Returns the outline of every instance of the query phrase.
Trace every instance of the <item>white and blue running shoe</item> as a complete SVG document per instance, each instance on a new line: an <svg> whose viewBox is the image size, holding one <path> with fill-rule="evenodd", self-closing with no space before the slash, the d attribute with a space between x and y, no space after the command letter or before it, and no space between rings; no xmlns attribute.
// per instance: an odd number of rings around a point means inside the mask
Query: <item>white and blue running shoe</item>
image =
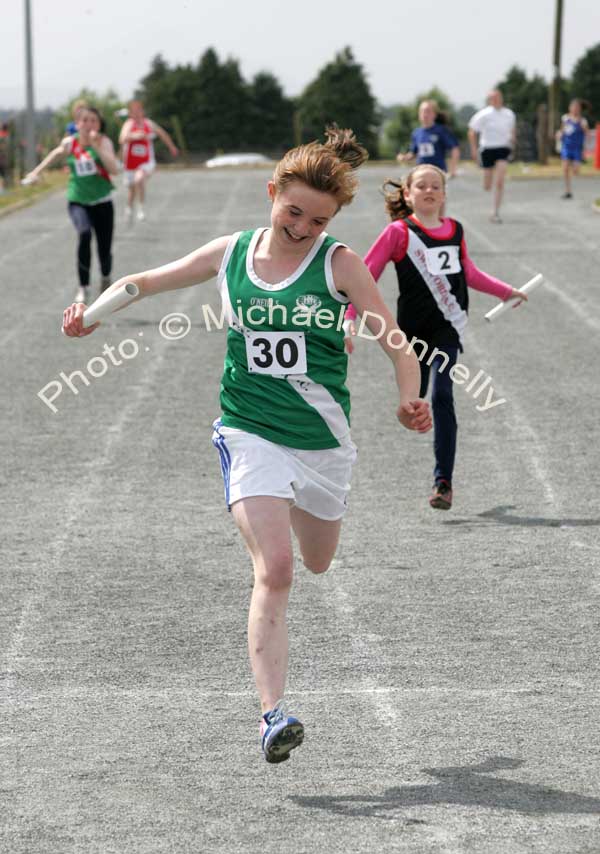
<svg viewBox="0 0 600 854"><path fill-rule="evenodd" d="M300 721L286 710L282 700L276 703L274 708L263 715L263 720L261 724L262 738L262 748L266 761L270 763L277 763L287 760L291 751L302 743L304 736L304 727Z"/></svg>

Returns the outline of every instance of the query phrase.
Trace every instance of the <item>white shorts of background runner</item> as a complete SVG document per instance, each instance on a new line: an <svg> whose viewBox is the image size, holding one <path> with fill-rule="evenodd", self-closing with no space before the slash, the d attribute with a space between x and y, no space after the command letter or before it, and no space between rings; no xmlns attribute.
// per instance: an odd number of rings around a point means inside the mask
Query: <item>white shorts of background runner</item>
<svg viewBox="0 0 600 854"><path fill-rule="evenodd" d="M257 435L241 430L224 426L218 420L213 423L214 430L212 440L219 453L224 482L226 501L229 507L238 500L254 496L284 497L297 507L323 520L332 521L342 518L346 510L346 500L349 492L352 468L357 456L356 448L348 435L337 448L318 450L302 450L276 444Z"/></svg>
<svg viewBox="0 0 600 854"><path fill-rule="evenodd" d="M136 169L130 170L124 170L123 174L125 186L129 186L134 183L135 176L140 169L145 173L147 178L151 176L155 169L156 165L155 161L150 161L140 164Z"/></svg>

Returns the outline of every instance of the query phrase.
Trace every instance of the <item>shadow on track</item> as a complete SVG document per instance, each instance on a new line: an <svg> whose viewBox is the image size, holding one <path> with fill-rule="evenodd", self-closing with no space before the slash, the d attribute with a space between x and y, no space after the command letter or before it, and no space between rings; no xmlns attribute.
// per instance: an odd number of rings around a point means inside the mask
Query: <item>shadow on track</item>
<svg viewBox="0 0 600 854"><path fill-rule="evenodd" d="M380 795L369 794L359 795L290 796L290 800L302 807L319 809L347 816L393 819L398 817L394 812L404 808L453 804L501 810L510 810L526 815L577 814L600 814L600 798L589 797L544 786L512 781L490 776L494 771L515 769L524 764L523 760L502 756L492 757L477 765L435 768L425 768L421 770L438 781L427 785L406 785L387 789ZM407 823L418 824L427 822L411 819Z"/></svg>
<svg viewBox="0 0 600 854"><path fill-rule="evenodd" d="M443 525L482 524L490 522L527 527L583 527L600 526L600 519L550 518L514 515L508 512L517 508L513 505L501 505L479 514L476 518L444 520ZM483 521L478 522L479 518Z"/></svg>

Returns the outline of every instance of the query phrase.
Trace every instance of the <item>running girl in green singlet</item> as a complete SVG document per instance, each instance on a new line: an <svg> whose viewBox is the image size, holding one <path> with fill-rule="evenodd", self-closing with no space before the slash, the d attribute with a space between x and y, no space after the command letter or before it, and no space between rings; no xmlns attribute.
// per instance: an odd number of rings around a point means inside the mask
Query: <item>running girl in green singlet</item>
<svg viewBox="0 0 600 854"><path fill-rule="evenodd" d="M424 433L432 427L428 404L419 399L420 369L416 355L402 350L406 341L386 306L367 268L354 252L325 233L325 228L341 207L350 203L358 186L353 172L368 156L350 131L330 128L326 144L313 143L290 150L277 166L267 189L272 203L271 226L217 238L189 255L169 265L121 279L110 287L113 292L135 281L142 297L216 278L229 324L221 397L222 416L214 423L213 442L219 453L227 503L246 544L254 565L254 583L248 625L249 656L262 708L261 734L263 754L269 763L281 762L303 741L304 725L283 707L288 653L286 614L293 573L292 531L296 536L305 566L315 574L326 572L337 548L356 451L349 435L350 400L346 386L347 358L344 349L343 312L349 300L371 321L367 324L393 363L399 394L397 417L406 428ZM74 304L64 311L63 332L77 338L94 330L82 327L83 306Z"/></svg>
<svg viewBox="0 0 600 854"><path fill-rule="evenodd" d="M67 193L69 215L78 234L77 262L79 285L76 301L83 303L88 300L91 264L91 249L92 229L95 233L101 272L101 291L109 286L112 267L112 243L114 220L114 211L111 196L113 190L110 175L118 172L118 165L112 142L104 133L104 120L95 108L87 107L80 111L75 134L66 137L24 180L28 183L35 181L46 167L60 158L66 157L70 172Z"/></svg>

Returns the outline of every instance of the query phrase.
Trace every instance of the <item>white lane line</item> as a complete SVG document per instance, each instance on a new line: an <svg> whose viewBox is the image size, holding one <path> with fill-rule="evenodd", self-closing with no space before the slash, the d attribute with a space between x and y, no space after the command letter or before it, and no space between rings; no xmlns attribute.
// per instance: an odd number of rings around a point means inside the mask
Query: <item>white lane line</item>
<svg viewBox="0 0 600 854"><path fill-rule="evenodd" d="M583 301L572 298L564 289L557 286L550 280L544 276L544 282L543 287L552 293L556 298L570 309L578 318L583 323L596 332L600 332L600 321L595 319L593 315L595 310ZM527 264L519 261L519 266L524 270L533 275L540 271L535 270Z"/></svg>
<svg viewBox="0 0 600 854"><path fill-rule="evenodd" d="M15 673L15 666L24 644L27 632L31 630L36 618L35 610L39 619L39 605L43 599L51 574L58 569L72 536L72 529L84 511L86 495L97 495L100 491L106 465L113 451L125 434L125 426L131 421L136 410L148 394L152 393L155 386L155 375L162 366L169 347L168 343L164 342L162 348L156 351L152 360L147 362L148 368L142 379L130 391L129 402L123 408L116 424L105 433L104 446L99 457L100 466L86 466L89 476L83 476L81 486L71 493L67 506L62 529L49 546L41 560L41 570L42 578L37 578L23 607L6 654L4 671L7 677L6 689L10 700ZM181 310L190 300L190 291L178 305L176 310Z"/></svg>
<svg viewBox="0 0 600 854"><path fill-rule="evenodd" d="M0 341L0 349L5 346L30 323L30 318L25 313L20 323L12 328ZM163 198L154 211L160 214L176 194L178 188L171 184L171 189ZM63 226L55 231L44 233L43 239L54 237L62 231L69 231L72 227L68 219ZM63 311L57 312L57 326L60 327L60 319ZM40 241L37 237L35 242L26 245L29 248ZM119 232L116 233L114 243L119 242ZM21 246L15 250L15 253L25 247Z"/></svg>
<svg viewBox="0 0 600 854"><path fill-rule="evenodd" d="M60 227L53 231L47 232L42 232L33 240L27 243L19 245L4 255L0 256L0 264L4 265L6 261L23 251L29 252L30 250L35 249L42 243L54 236L67 229L64 227Z"/></svg>
<svg viewBox="0 0 600 854"><path fill-rule="evenodd" d="M32 241L25 244L21 244L11 251L0 257L0 264L4 264L6 260L23 251L30 250L39 246L39 244L51 238L55 238L63 233L73 229L68 218L60 227L53 231L43 232ZM4 337L0 339L0 348L6 346L15 336L21 332L30 321L30 319L26 314L21 318L21 322L8 331ZM173 185L171 190L165 196L153 211L153 213L162 213L163 210L169 203L177 192L178 188ZM115 243L119 242L120 233L115 233Z"/></svg>
<svg viewBox="0 0 600 854"><path fill-rule="evenodd" d="M489 250L497 254L502 252L503 250L496 244L483 232L474 226L471 221L466 218L462 215L459 215L459 220L465 227L466 235L471 233L475 235L480 242ZM469 254L471 254L470 249L468 249ZM469 242L467 238L467 246Z"/></svg>
<svg viewBox="0 0 600 854"><path fill-rule="evenodd" d="M536 681L508 687L471 688L467 686L389 686L337 687L329 686L325 688L307 689L300 688L286 690L286 697L328 697L341 696L394 697L399 695L410 696L429 695L483 697L492 697L528 695L540 695L545 693L545 686ZM23 690L23 697L29 700L51 697L78 698L105 696L123 699L129 698L137 702L146 697L152 700L164 697L187 696L194 700L224 697L256 699L256 690L248 689L232 691L223 689L203 690L191 686L183 687L173 683L159 688L141 686L134 689L112 685L108 688L76 686L59 687L41 691L27 689ZM587 696L600 694L600 688L578 682L566 682L562 679L559 684L550 682L547 689L552 696L576 693L581 693Z"/></svg>
<svg viewBox="0 0 600 854"><path fill-rule="evenodd" d="M18 326L14 326L0 341L0 348L7 345L16 335L22 331L23 326L22 325Z"/></svg>
<svg viewBox="0 0 600 854"><path fill-rule="evenodd" d="M564 287L559 287L547 278L543 270L537 270L519 259L514 258L516 265L530 276L542 272L545 280L543 286L574 313L579 320L596 332L600 331L600 322L594 318L594 309L579 298L575 299L566 292ZM470 222L461 215L460 220L466 227L468 232L472 232L487 248L497 254L501 254L503 250ZM591 248L587 245L588 249L591 253Z"/></svg>
<svg viewBox="0 0 600 854"><path fill-rule="evenodd" d="M547 219L530 210L530 206L527 207L521 203L510 202L510 207L515 209L520 212L531 221L537 223L540 227L540 231L547 234L551 228L556 232L557 236L555 241L557 245L565 243L573 245L578 244L579 248L589 252L595 252L597 249L597 245L590 242L590 240L581 234L579 230L570 227L570 221L562 222L549 218ZM553 238L548 235L553 243Z"/></svg>
<svg viewBox="0 0 600 854"><path fill-rule="evenodd" d="M334 608L339 622L343 625L359 625L361 621L360 614L360 606L354 604L348 591L336 583L335 569L340 559L335 558L325 578L319 580L319 592L322 599L327 598L327 607ZM556 498L548 477L544 463L544 450L539 438L516 405L511 415L516 415L518 435L527 437L527 462L536 480L540 482L548 503L555 509L557 505ZM404 688L390 689L364 688L366 689L341 689L339 693L358 694L369 698L375 715L382 725L392 729L400 725L399 711L392 698ZM377 661L379 657L375 644L371 641L364 642L359 631L350 632L351 655L354 659L362 661ZM493 252L499 252L498 248L487 236L475 229L471 229L479 238L480 242ZM285 692L290 696L310 695L310 692L302 691L299 695L292 690ZM500 469L500 464L495 455L492 462ZM481 359L481 351L475 346L477 352ZM499 396L507 396L498 389Z"/></svg>
<svg viewBox="0 0 600 854"><path fill-rule="evenodd" d="M509 403L511 417L506 419L505 425L513 432L515 440L523 440L527 443L520 449L518 441L512 446L518 454L520 450L524 452L525 460L533 476L543 489L547 501L555 510L560 511L559 503L552 487L546 461L548 457L548 452L538 433L534 429L524 413L523 409L515 395L504 391L494 379L494 390L498 396L506 399ZM481 364L485 358L485 353L478 343L477 338L472 329L469 329L469 347L474 350ZM496 455L492 455L492 459L496 460Z"/></svg>
<svg viewBox="0 0 600 854"><path fill-rule="evenodd" d="M21 244L16 248L0 257L0 264L4 265L6 261L23 251L28 251L38 247L40 243L42 243L52 237L56 237L60 232L66 230L61 228L51 232L44 232L33 241L26 244ZM0 340L0 348L6 345L20 332L25 328L26 324L30 322L30 318L26 315L21 317L21 322L8 331Z"/></svg>
<svg viewBox="0 0 600 854"><path fill-rule="evenodd" d="M30 582L32 590L25 602L4 657L4 690L9 701L13 701L14 685L18 660L24 645L27 633L31 633L35 620L41 616L41 603L46 593L51 574L59 569L61 560L67 549L72 535L72 528L85 510L86 496L99 494L104 468L92 468L90 476L83 478L80 486L70 495L64 516L62 529L46 549L47 557L40 566L40 576ZM162 349L155 351L153 360L145 362L147 371L141 380L130 391L129 403L125 405L116 425L105 433L104 445L100 458L105 465L108 461L112 452L125 434L125 426L133 419L136 409L147 396L153 394L156 386L155 378L170 350L171 342L163 341ZM217 227L225 231L228 218L232 212L241 180L240 176L231 188L228 199L216 221ZM192 288L186 290L178 303L173 307L173 311L180 311L196 298ZM164 202L163 208L173 196L173 191Z"/></svg>

